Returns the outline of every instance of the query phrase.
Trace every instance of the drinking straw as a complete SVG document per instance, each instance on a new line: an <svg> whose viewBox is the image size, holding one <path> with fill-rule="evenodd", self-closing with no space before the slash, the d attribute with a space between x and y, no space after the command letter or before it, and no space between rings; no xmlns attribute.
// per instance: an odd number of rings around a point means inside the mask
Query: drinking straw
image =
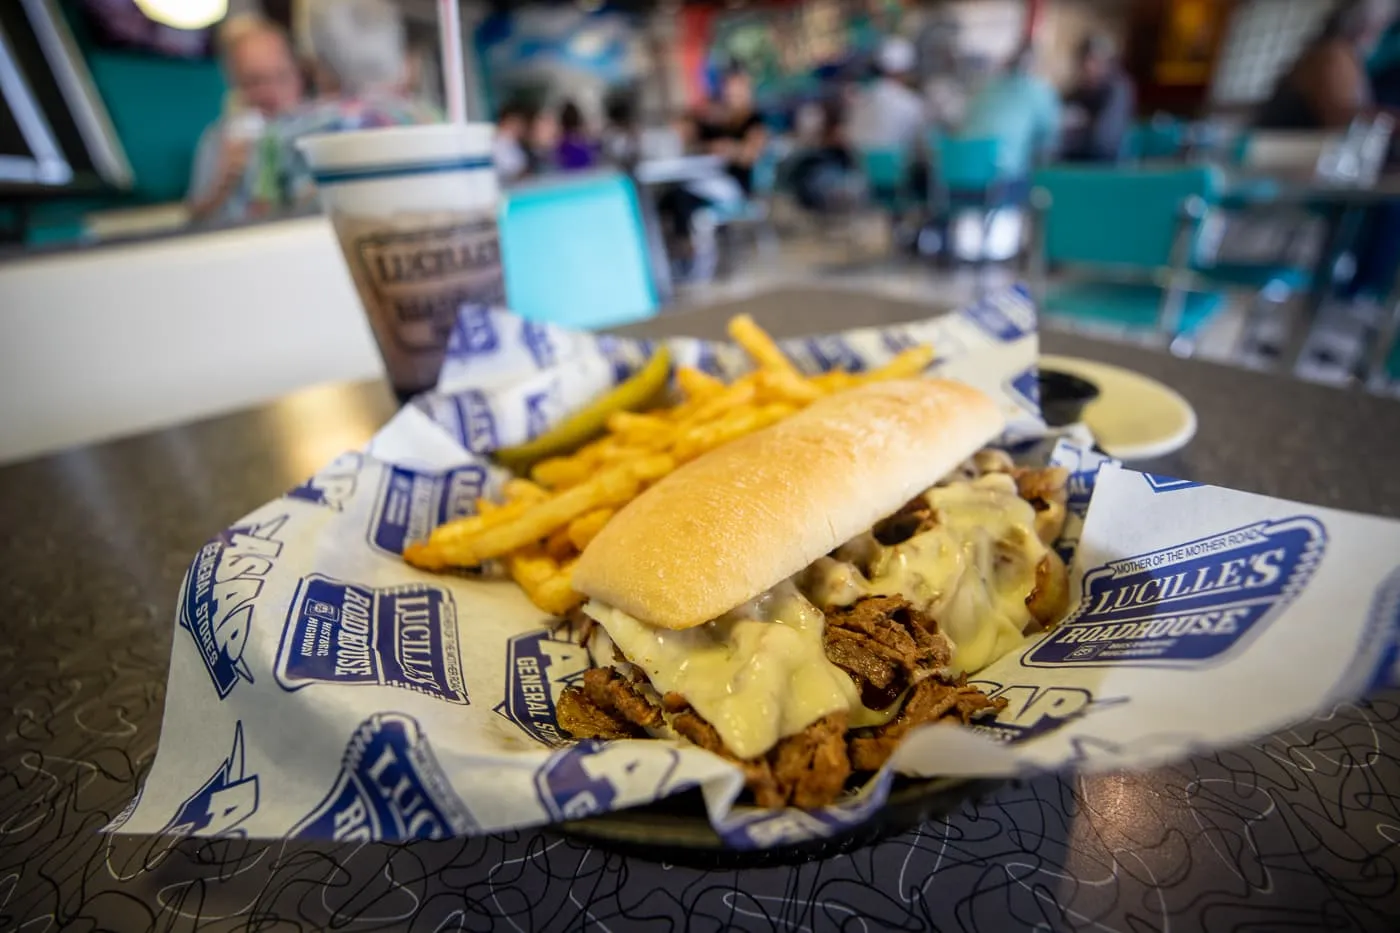
<svg viewBox="0 0 1400 933"><path fill-rule="evenodd" d="M450 122L462 124L467 122L465 95L465 74L458 0L439 0L439 27L444 86L448 118Z"/></svg>

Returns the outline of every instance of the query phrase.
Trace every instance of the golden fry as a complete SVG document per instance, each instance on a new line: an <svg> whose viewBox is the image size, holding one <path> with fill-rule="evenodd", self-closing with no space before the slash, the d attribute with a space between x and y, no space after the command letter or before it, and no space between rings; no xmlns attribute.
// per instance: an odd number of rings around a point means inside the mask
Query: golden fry
<svg viewBox="0 0 1400 933"><path fill-rule="evenodd" d="M615 508L603 508L591 511L572 521L567 527L567 533L574 547L581 553L615 513Z"/></svg>
<svg viewBox="0 0 1400 933"><path fill-rule="evenodd" d="M655 415L626 412L616 412L607 420L607 430L632 443L643 442L659 434L667 434L672 430L671 425L663 418Z"/></svg>
<svg viewBox="0 0 1400 933"><path fill-rule="evenodd" d="M838 392L852 387L857 384L858 378L852 374L844 371L832 371L814 377L808 381L826 393Z"/></svg>
<svg viewBox="0 0 1400 933"><path fill-rule="evenodd" d="M755 381L749 377L745 377L724 390L723 392L699 405L686 421L687 426L701 424L715 420L727 412L739 407L748 405L755 399L757 388Z"/></svg>
<svg viewBox="0 0 1400 933"><path fill-rule="evenodd" d="M545 542L545 553L551 558L560 562L567 560L577 555L568 532L568 526L562 526L549 535Z"/></svg>
<svg viewBox="0 0 1400 933"><path fill-rule="evenodd" d="M783 354L771 337L756 324L749 315L743 314L731 318L727 329L730 337L740 344L761 368L777 371L797 372L792 364Z"/></svg>
<svg viewBox="0 0 1400 933"><path fill-rule="evenodd" d="M593 467L587 462L576 457L549 458L535 465L531 472L532 479L540 485L553 489L571 486L583 481L593 472Z"/></svg>
<svg viewBox="0 0 1400 933"><path fill-rule="evenodd" d="M580 515L599 507L620 505L634 497L641 487L637 478L626 468L604 470L591 479L528 508L524 513L471 535L453 533L453 521L434 530L428 544L442 553L443 559L455 566L475 566L485 560L502 555L543 538Z"/></svg>
<svg viewBox="0 0 1400 933"><path fill-rule="evenodd" d="M505 558L505 565L508 572L516 582L528 588L532 588L556 575L559 570L558 563L546 555L538 545L533 545L514 552Z"/></svg>
<svg viewBox="0 0 1400 933"><path fill-rule="evenodd" d="M725 386L720 380L698 369L690 367L681 367L676 372L676 378L681 390L689 400L701 400L715 396L724 390Z"/></svg>
<svg viewBox="0 0 1400 933"><path fill-rule="evenodd" d="M903 350L887 363L868 373L863 377L865 381L875 381L913 377L921 373L933 359L935 352L931 345L924 344Z"/></svg>
<svg viewBox="0 0 1400 933"><path fill-rule="evenodd" d="M507 502L523 502L531 504L542 501L547 498L549 494L547 490L536 483L524 478L512 478L505 483L503 492Z"/></svg>
<svg viewBox="0 0 1400 933"><path fill-rule="evenodd" d="M763 401L776 402L785 402L806 405L823 396L824 392L809 380L790 372L764 371L757 374L756 380L760 397Z"/></svg>
<svg viewBox="0 0 1400 933"><path fill-rule="evenodd" d="M658 453L638 457L623 465L640 481L644 483L649 483L659 479L676 469L677 462L674 456L666 453Z"/></svg>
<svg viewBox="0 0 1400 933"><path fill-rule="evenodd" d="M537 585L533 592L527 592L534 604L545 611L555 615L562 616L583 603L585 599L584 595L574 592L572 585L572 560L558 574Z"/></svg>

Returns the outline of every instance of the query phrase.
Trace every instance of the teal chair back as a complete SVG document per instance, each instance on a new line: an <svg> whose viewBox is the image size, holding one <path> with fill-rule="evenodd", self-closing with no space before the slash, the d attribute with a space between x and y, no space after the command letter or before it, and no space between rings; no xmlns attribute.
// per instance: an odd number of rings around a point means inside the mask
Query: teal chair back
<svg viewBox="0 0 1400 933"><path fill-rule="evenodd" d="M993 138L960 139L935 132L930 138L930 151L935 154L939 183L952 190L981 190L993 184L999 177L1000 142Z"/></svg>
<svg viewBox="0 0 1400 933"><path fill-rule="evenodd" d="M637 193L631 181L619 174L603 173L515 187L503 198L499 214L503 266L509 308L527 319L579 328L599 328L619 325L654 316L660 303L651 271L649 242Z"/></svg>
<svg viewBox="0 0 1400 933"><path fill-rule="evenodd" d="M1218 171L1205 165L1164 170L1135 170L1118 167L1049 168L1037 171L1032 178L1037 200L1044 202L1041 231L1043 258L1051 263L1143 269L1165 268L1173 262L1173 247L1181 231L1183 212L1189 200L1197 197L1204 207L1217 202L1222 184Z"/></svg>
<svg viewBox="0 0 1400 933"><path fill-rule="evenodd" d="M777 187L781 157L774 147L768 146L760 155L753 165L751 183L752 194L757 197L764 197L771 196L775 191Z"/></svg>
<svg viewBox="0 0 1400 933"><path fill-rule="evenodd" d="M860 162L863 173L870 188L882 192L900 191L906 186L907 174L906 154L901 150L892 148L888 149L863 149L860 154Z"/></svg>
<svg viewBox="0 0 1400 933"><path fill-rule="evenodd" d="M1134 160L1174 158L1180 154L1185 144L1187 129L1184 123L1171 118L1157 117L1145 123L1137 125L1130 130L1125 141L1126 157Z"/></svg>

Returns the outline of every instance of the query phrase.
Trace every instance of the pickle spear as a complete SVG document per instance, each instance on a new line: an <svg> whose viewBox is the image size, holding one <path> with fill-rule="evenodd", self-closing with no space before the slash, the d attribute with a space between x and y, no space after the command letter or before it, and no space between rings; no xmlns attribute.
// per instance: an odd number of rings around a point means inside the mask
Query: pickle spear
<svg viewBox="0 0 1400 933"><path fill-rule="evenodd" d="M671 363L669 352L663 347L655 352L643 368L628 379L586 406L570 415L545 433L522 445L497 450L494 455L498 462L519 475L525 475L533 464L541 460L569 453L601 434L610 415L620 411L635 411L650 405L667 387Z"/></svg>

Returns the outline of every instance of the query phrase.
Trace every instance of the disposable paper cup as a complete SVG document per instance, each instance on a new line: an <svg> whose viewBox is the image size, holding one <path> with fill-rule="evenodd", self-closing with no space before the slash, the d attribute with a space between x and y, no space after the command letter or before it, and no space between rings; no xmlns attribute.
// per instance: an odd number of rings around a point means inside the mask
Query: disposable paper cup
<svg viewBox="0 0 1400 933"><path fill-rule="evenodd" d="M434 386L458 308L468 304L497 305L505 302L497 223L498 184L490 158L493 130L491 124L433 124L309 136L299 141L335 230L395 390L401 400Z"/></svg>

